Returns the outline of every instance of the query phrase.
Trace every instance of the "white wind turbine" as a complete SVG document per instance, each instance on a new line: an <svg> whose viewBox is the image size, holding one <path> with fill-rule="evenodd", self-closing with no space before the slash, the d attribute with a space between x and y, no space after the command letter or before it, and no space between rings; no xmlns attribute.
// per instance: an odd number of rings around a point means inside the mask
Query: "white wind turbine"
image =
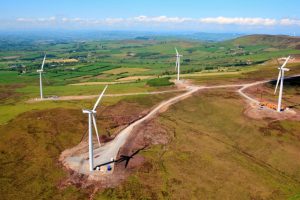
<svg viewBox="0 0 300 200"><path fill-rule="evenodd" d="M42 100L43 99L43 95L42 82L42 75L45 62L46 56L46 55L45 53L41 68L41 69L36 71L39 73L40 81L40 99Z"/></svg>
<svg viewBox="0 0 300 200"><path fill-rule="evenodd" d="M177 81L181 80L180 79L180 57L181 57L183 56L179 54L177 50L177 48L175 48L176 54L176 62L175 71L177 68Z"/></svg>
<svg viewBox="0 0 300 200"><path fill-rule="evenodd" d="M281 107L282 97L283 89L284 73L285 71L289 71L289 69L285 67L287 63L290 58L290 56L288 56L283 64L279 69L278 67L279 71L278 77L277 81L274 94L276 94L276 92L280 81L279 95L278 98L277 112L280 112L281 111Z"/></svg>
<svg viewBox="0 0 300 200"><path fill-rule="evenodd" d="M90 110L84 109L83 112L84 113L88 114L88 120L89 138L88 142L89 144L89 167L90 171L93 171L94 165L93 147L93 142L92 125L93 123L96 134L99 146L99 147L101 146L99 137L98 130L97 128L95 114L96 116L96 109L106 90L108 86L109 85L106 85L96 102L92 110Z"/></svg>

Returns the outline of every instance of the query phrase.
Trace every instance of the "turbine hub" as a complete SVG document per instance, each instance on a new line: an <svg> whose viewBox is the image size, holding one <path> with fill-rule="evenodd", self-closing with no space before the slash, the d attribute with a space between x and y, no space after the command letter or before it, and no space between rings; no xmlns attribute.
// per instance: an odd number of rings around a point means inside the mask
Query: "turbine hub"
<svg viewBox="0 0 300 200"><path fill-rule="evenodd" d="M84 112L82 113L89 114L95 114L97 112L92 110L86 109L81 110Z"/></svg>

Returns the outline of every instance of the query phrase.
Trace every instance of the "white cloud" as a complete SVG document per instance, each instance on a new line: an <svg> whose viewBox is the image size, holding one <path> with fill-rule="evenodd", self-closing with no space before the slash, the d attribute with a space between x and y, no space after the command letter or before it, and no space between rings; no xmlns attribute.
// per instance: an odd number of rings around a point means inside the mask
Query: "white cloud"
<svg viewBox="0 0 300 200"><path fill-rule="evenodd" d="M131 19L128 19L136 22L147 22L164 23L184 23L182 22L192 21L192 19L190 18L171 17L163 16L152 17L144 16L137 16L139 17L135 17Z"/></svg>
<svg viewBox="0 0 300 200"><path fill-rule="evenodd" d="M296 25L300 26L300 20L292 19L284 18L286 19L281 19L279 23L281 24L279 25L290 26Z"/></svg>
<svg viewBox="0 0 300 200"><path fill-rule="evenodd" d="M80 18L69 18L63 17L65 18L57 19L58 23L60 21L64 23L68 23L72 22L79 23L83 23L87 20Z"/></svg>
<svg viewBox="0 0 300 200"><path fill-rule="evenodd" d="M28 18L17 18L16 21L19 22L33 22L33 20Z"/></svg>
<svg viewBox="0 0 300 200"><path fill-rule="evenodd" d="M279 19L265 18L252 18L232 17L234 18L220 16L220 17L197 18L177 17L157 16L151 17L142 15L137 17L125 18L109 18L99 19L77 18L65 18L67 17L59 18L54 16L46 18L17 18L16 22L28 24L45 24L49 23L54 24L77 24L89 26L90 25L120 25L127 24L125 25L148 24L168 24L191 23L196 25L199 24L209 24L230 25L249 26L247 27L256 26L300 26L300 19L291 19L287 18L278 20Z"/></svg>
<svg viewBox="0 0 300 200"><path fill-rule="evenodd" d="M199 19L199 22L203 23L216 24L222 24L226 25L230 24L241 25L247 25L252 26L257 25L270 26L278 24L276 19L264 18L233 18L221 17L217 17L215 18L205 18Z"/></svg>
<svg viewBox="0 0 300 200"><path fill-rule="evenodd" d="M122 18L106 18L104 21L109 24L111 24L120 23L126 21Z"/></svg>
<svg viewBox="0 0 300 200"><path fill-rule="evenodd" d="M54 22L58 19L56 17L52 16L53 17L45 18L17 18L16 21L19 22L35 23L40 22Z"/></svg>

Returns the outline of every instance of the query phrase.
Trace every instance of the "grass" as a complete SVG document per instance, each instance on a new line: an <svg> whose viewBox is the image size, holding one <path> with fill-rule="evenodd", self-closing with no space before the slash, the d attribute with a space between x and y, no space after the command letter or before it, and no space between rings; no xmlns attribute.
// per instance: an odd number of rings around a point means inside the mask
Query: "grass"
<svg viewBox="0 0 300 200"><path fill-rule="evenodd" d="M245 67L241 67L240 70L233 73L218 72L218 73L213 72L211 73L199 73L199 76L193 74L189 75L185 75L185 77L191 80L196 84L216 85L217 84L231 84L245 82L245 83L252 82L259 80L270 79L275 79L278 75L278 73L277 64L270 62L268 62L263 65L256 65ZM289 64L288 67L290 71L284 75L289 76L300 74L300 64L298 63L296 64Z"/></svg>
<svg viewBox="0 0 300 200"><path fill-rule="evenodd" d="M114 74L114 75L118 74L122 74L126 73L135 74L141 72L147 71L150 69L140 68L125 68L121 67L123 68L112 69L112 70L105 71L105 73L110 74Z"/></svg>
<svg viewBox="0 0 300 200"><path fill-rule="evenodd" d="M77 95L97 95L104 87L104 85L74 85L52 86L47 86L47 84L44 88L44 92L45 96L56 95L60 96ZM121 93L138 92L142 92L151 91L155 89L150 87L145 87L145 82L140 82L126 83L109 85L108 89L107 94ZM15 90L18 92L23 94L24 96L37 97L39 93L39 86L28 86Z"/></svg>
<svg viewBox="0 0 300 200"><path fill-rule="evenodd" d="M29 83L34 80L34 78L26 76L20 75L17 73L13 71L0 71L0 84L8 84L25 83Z"/></svg>
<svg viewBox="0 0 300 200"><path fill-rule="evenodd" d="M299 200L300 198L300 193L298 194L297 194L289 198L288 200Z"/></svg>
<svg viewBox="0 0 300 200"><path fill-rule="evenodd" d="M75 110L61 109L47 110L43 112L37 111L33 111L25 114L15 119L6 126L1 126L0 158L1 156L1 176L0 180L1 190L1 199L70 199L70 192L73 199L83 198L84 193L73 186L69 186L62 192L56 187L59 183L66 175L57 161L58 156L62 150L76 144L80 139L81 135L80 131L83 125L82 119L77 115L80 113ZM14 128L10 128L12 124L19 125ZM57 127L54 129L49 129L46 127ZM46 120L37 120L39 119L48 119Z"/></svg>
<svg viewBox="0 0 300 200"><path fill-rule="evenodd" d="M152 79L147 81L147 85L152 86L150 87L154 87L167 86L175 84L171 82L170 81L170 77L165 77L163 78L158 78Z"/></svg>

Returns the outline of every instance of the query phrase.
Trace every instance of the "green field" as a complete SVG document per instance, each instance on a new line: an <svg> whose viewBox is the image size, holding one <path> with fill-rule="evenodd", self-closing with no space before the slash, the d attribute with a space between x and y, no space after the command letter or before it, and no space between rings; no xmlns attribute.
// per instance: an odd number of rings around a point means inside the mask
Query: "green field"
<svg viewBox="0 0 300 200"><path fill-rule="evenodd" d="M212 85L246 83L277 77L278 71L275 59L289 55L299 58L299 39L285 36L270 36L254 35L221 42L206 42L202 41L158 38L147 40L136 39L130 40L42 41L11 41L0 45L0 199L88 199L98 185L68 182L74 175L63 168L58 159L61 152L78 144L87 129L86 116L82 113L82 109L92 108L96 99L80 100L28 102L39 95L38 70L45 51L48 59L78 59L73 63L46 63L43 77L45 97L57 96L98 95L107 83L111 83L106 94L119 94L171 90L176 89L172 81L176 78L174 46L182 55L182 78L196 85ZM168 140L167 144L157 144L140 153L144 159L144 164L137 168L126 170L131 176L114 188L97 190L93 199L292 199L300 199L300 163L299 159L300 145L300 121L287 119L282 121L267 119L255 120L245 115L246 102L232 89L215 89L202 91L189 98L174 105L154 119L146 123L143 131L155 133L160 129ZM109 137L117 133L117 129L137 119L159 103L180 93L166 93L157 95L141 95L110 97L105 97L98 111L99 131L102 137ZM299 78L286 83L284 102L300 113L300 93ZM271 101L277 101L273 93L274 84L267 84L262 86L265 91L265 98ZM291 70L286 75L300 74L300 63L287 64ZM73 83L100 82L105 84L93 85L72 85ZM115 83L127 79L131 82ZM26 66L26 73L20 73ZM255 93L256 99L261 95Z"/></svg>
<svg viewBox="0 0 300 200"><path fill-rule="evenodd" d="M44 77L53 85L89 81L111 81L133 75L162 75L175 74L174 65L175 61L174 52L174 47L177 47L180 52L184 56L182 60L182 72L187 73L224 68L225 71L232 67L236 70L240 70L244 67L262 63L270 59L284 56L290 54L298 54L300 50L295 49L295 45L298 40L294 41L294 39L290 41L284 38L280 40L269 38L259 40L260 36L252 37L249 36L229 41L214 43L210 42L188 41L168 40L164 41L160 40L124 40L108 41L62 42L49 42L43 41L39 43L34 43L34 48L28 48L32 45L29 41L21 43L24 46L16 46L11 50L4 50L0 51L0 76L3 76L4 71L12 70L17 73L23 70L22 65L26 67L26 73L15 78L16 82L37 79L38 75L35 71L40 67L43 56L42 52L46 52L49 60L54 59L75 59L79 62L73 63L46 63ZM145 70L130 70L130 68L147 69ZM290 42L285 45L282 44L287 41ZM114 70L117 73L108 73Z"/></svg>

